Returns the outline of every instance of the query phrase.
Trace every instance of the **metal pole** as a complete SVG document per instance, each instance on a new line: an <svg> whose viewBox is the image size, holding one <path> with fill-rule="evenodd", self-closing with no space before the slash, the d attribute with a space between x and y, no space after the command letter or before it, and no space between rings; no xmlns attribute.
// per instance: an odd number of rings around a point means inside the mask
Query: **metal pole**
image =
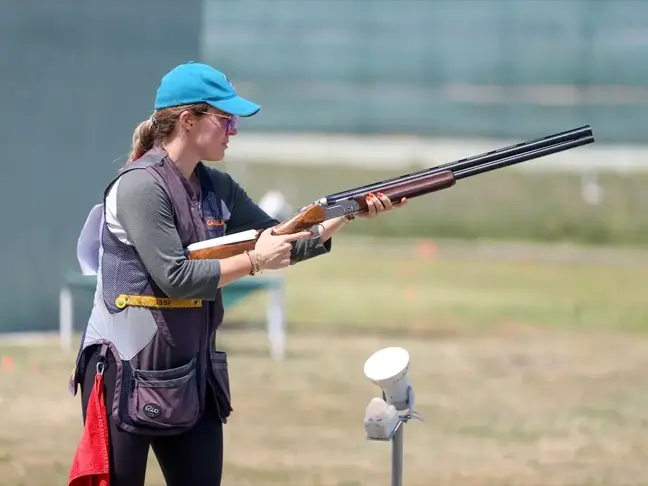
<svg viewBox="0 0 648 486"><path fill-rule="evenodd" d="M402 420L397 427L392 438L392 486L402 486L403 482L403 435L404 423Z"/></svg>
<svg viewBox="0 0 648 486"><path fill-rule="evenodd" d="M73 332L73 297L71 289L66 286L61 288L59 295L59 337L61 350L65 353L69 352L72 348Z"/></svg>

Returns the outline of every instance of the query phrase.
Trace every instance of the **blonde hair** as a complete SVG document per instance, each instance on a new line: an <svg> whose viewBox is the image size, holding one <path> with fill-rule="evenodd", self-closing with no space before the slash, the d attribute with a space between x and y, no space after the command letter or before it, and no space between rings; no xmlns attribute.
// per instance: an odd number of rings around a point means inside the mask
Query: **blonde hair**
<svg viewBox="0 0 648 486"><path fill-rule="evenodd" d="M128 158L129 163L135 161L141 157L147 152L165 140L173 131L180 115L183 111L188 110L196 116L202 116L209 108L208 104L200 103L202 104L184 105L166 108L154 111L150 118L138 124L133 133L131 153Z"/></svg>

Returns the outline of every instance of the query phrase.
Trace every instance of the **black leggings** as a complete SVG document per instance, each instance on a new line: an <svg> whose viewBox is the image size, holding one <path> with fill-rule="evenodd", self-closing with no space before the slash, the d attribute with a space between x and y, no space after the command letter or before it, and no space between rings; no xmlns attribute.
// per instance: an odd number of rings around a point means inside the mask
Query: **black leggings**
<svg viewBox="0 0 648 486"><path fill-rule="evenodd" d="M109 412L110 466L111 486L144 486L149 446L153 449L168 486L219 486L221 481L223 452L223 435L222 424L211 404L193 429L179 435L151 438L130 433L117 428ZM85 424L87 406L91 389L94 383L98 353L94 351L87 361L84 379L81 382L83 420ZM115 390L116 368L114 357L108 352L108 364L104 372L105 394L108 413L112 402Z"/></svg>

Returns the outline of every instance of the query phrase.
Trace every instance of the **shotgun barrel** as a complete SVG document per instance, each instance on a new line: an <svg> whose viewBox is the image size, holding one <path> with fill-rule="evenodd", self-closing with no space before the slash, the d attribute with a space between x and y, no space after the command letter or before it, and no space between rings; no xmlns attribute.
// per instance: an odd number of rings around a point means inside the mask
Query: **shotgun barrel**
<svg viewBox="0 0 648 486"><path fill-rule="evenodd" d="M567 150L594 142L594 137L591 135L579 139L567 141L534 150L502 159L488 162L468 167L462 168L453 172L455 180L458 180L527 161Z"/></svg>
<svg viewBox="0 0 648 486"><path fill-rule="evenodd" d="M380 191L393 202L399 201L403 198L411 199L449 188L455 185L459 180L526 161L567 150L594 142L594 138L590 136L578 140L564 141L554 145L537 149L532 151L507 157L500 160L487 162L482 164L454 171L449 169L427 174L416 178L391 184L381 187ZM344 208L348 211L367 210L365 198L366 193L365 192L340 199L332 206L328 208Z"/></svg>
<svg viewBox="0 0 648 486"><path fill-rule="evenodd" d="M580 127L529 141L523 142L437 166L429 168L351 189L326 196L326 201L329 206L338 201L372 191L380 190L393 184L398 184L448 170L459 173L463 170L473 169L484 164L507 160L512 160L509 158L532 152L539 149L553 147L565 142L579 141L591 139L588 143L594 142L591 125L587 124ZM518 162L511 162L510 165Z"/></svg>

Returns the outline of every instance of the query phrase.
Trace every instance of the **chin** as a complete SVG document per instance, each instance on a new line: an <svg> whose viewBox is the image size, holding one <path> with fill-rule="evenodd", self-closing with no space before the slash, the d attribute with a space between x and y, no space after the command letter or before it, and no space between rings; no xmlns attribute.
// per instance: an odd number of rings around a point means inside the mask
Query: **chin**
<svg viewBox="0 0 648 486"><path fill-rule="evenodd" d="M221 153L217 153L209 154L209 156L204 158L204 160L206 160L210 162L219 162L223 160L225 155L224 152L219 152Z"/></svg>

